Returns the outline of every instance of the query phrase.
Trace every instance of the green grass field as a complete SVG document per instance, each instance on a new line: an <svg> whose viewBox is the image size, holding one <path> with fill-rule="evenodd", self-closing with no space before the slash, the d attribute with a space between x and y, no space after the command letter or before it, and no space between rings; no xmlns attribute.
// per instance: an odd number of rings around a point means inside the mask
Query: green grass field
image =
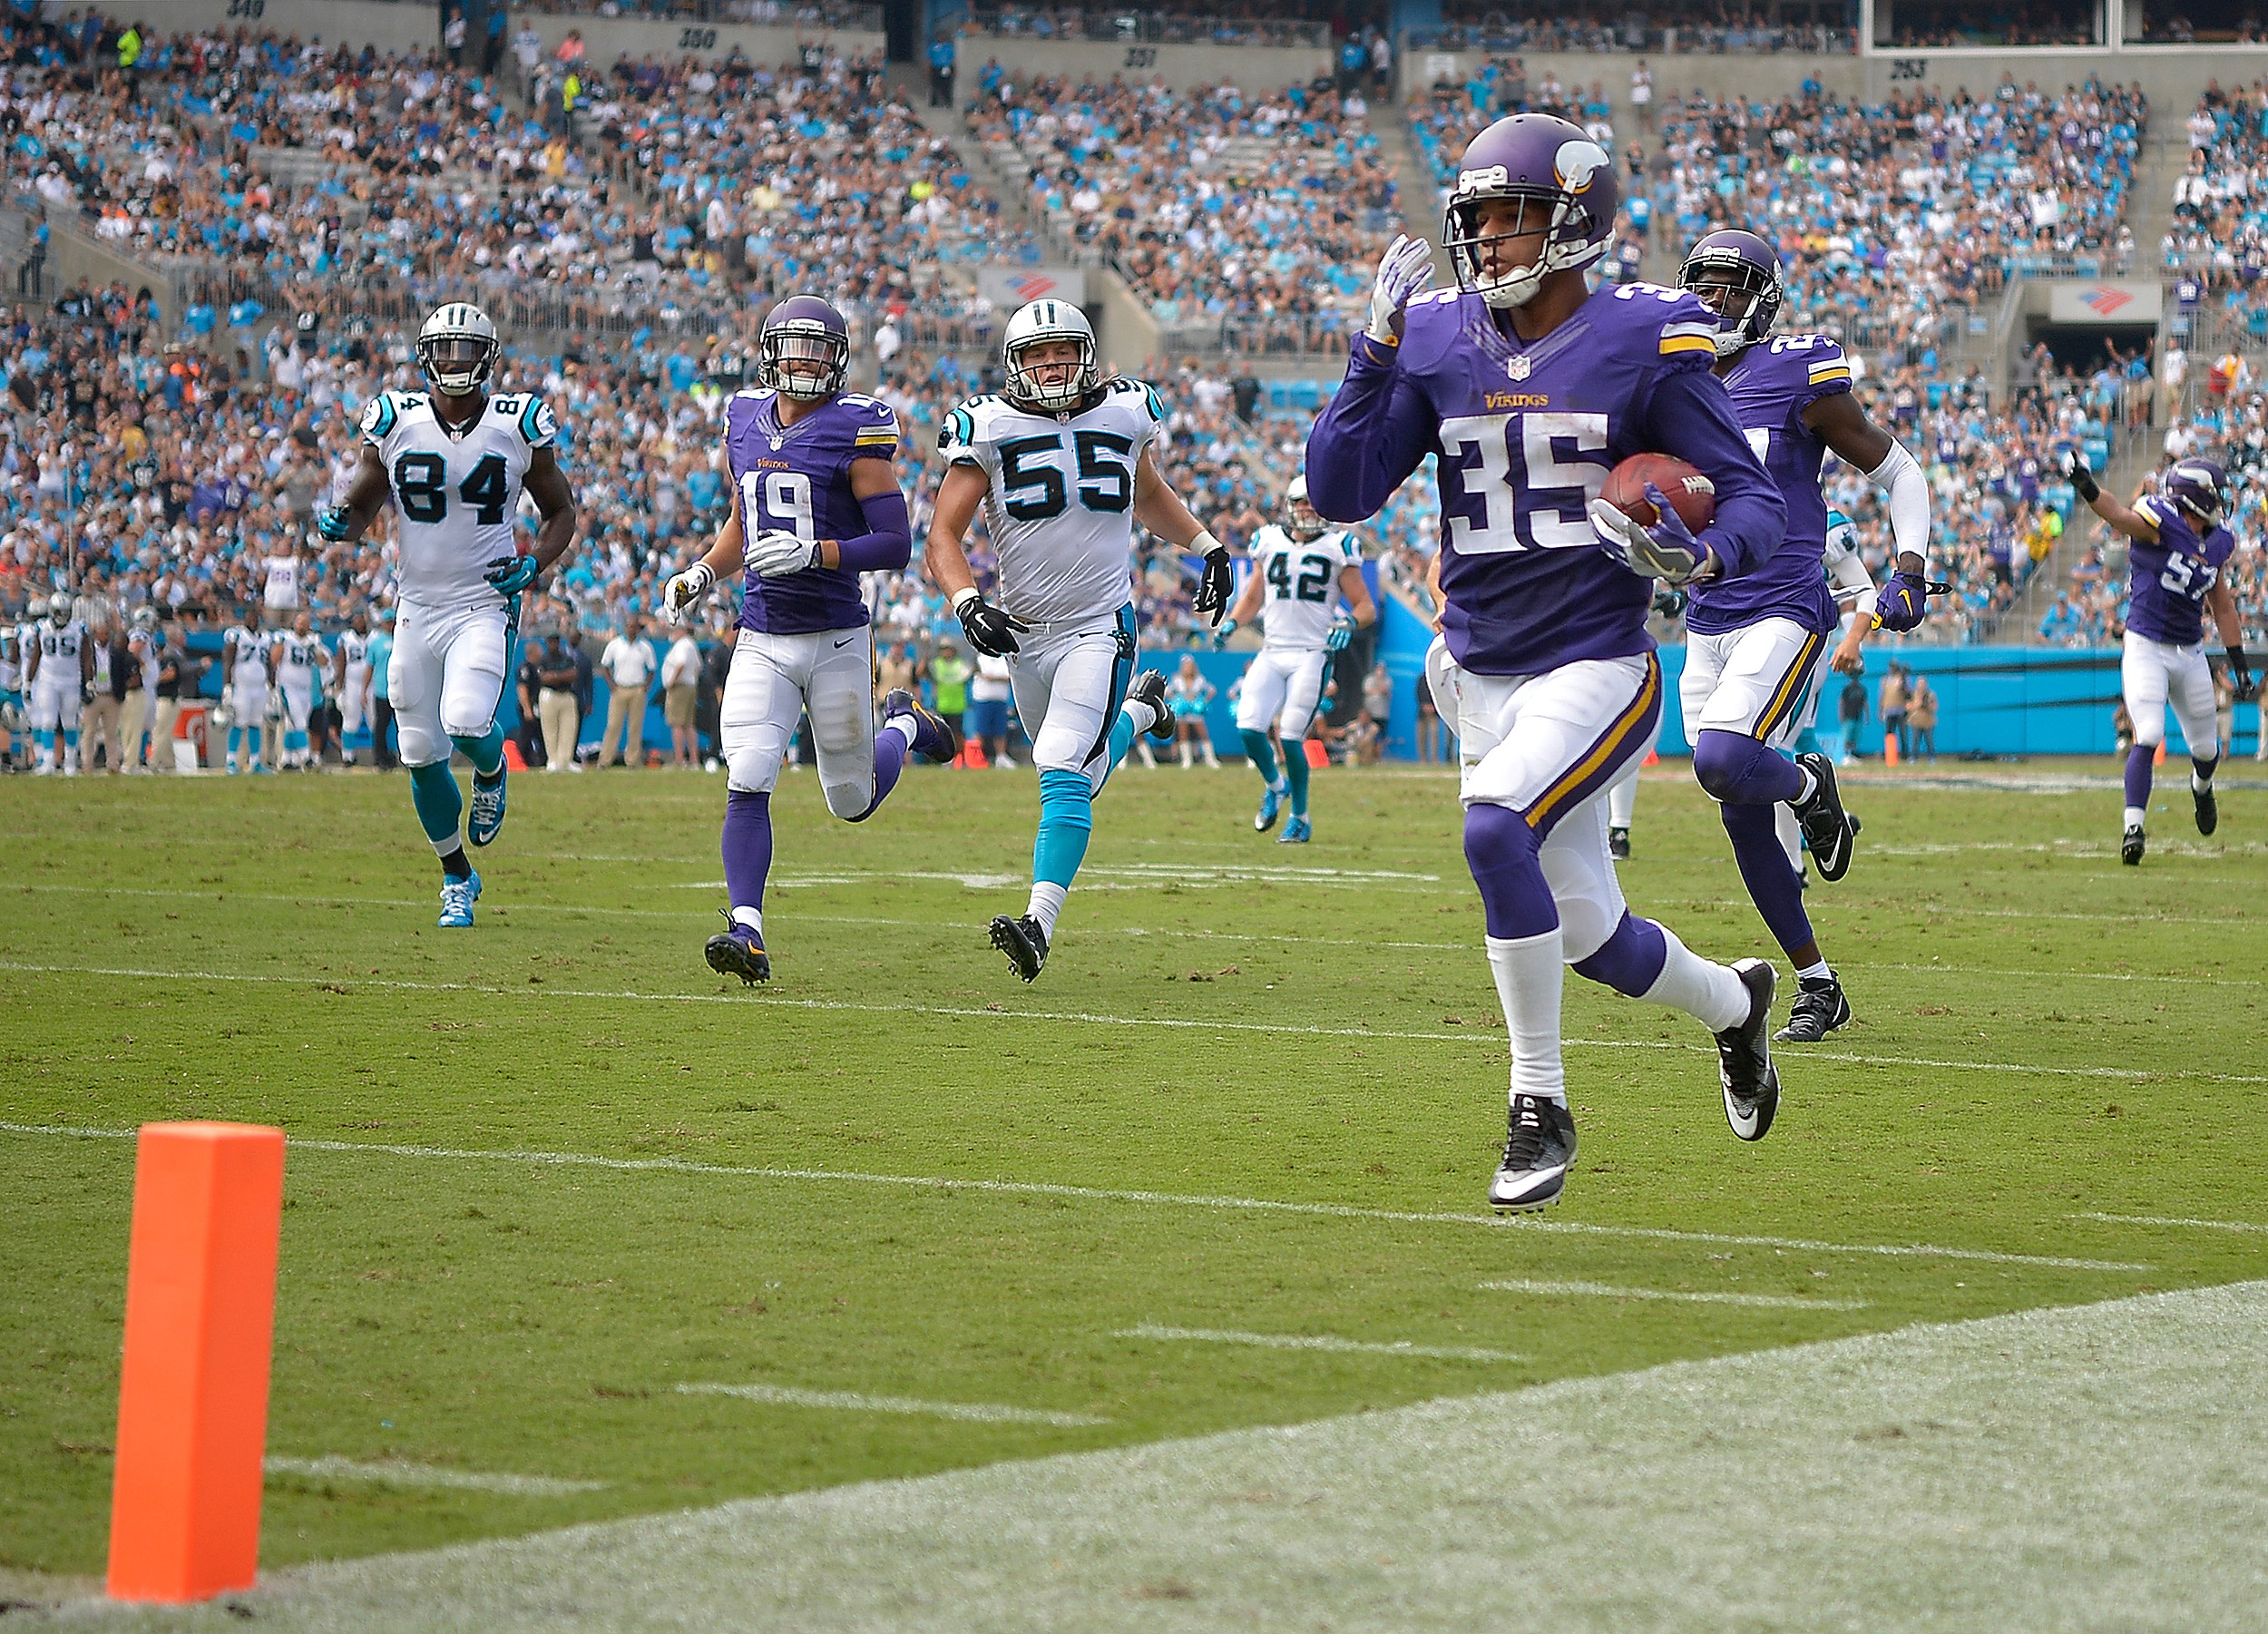
<svg viewBox="0 0 2268 1634"><path fill-rule="evenodd" d="M1782 1051L1786 1099L1771 1138L1745 1148L1725 1128L1709 1039L1694 1024L1569 979L1566 1030L1583 1156L1563 1206L1537 1220L1493 1220L1481 1203L1502 1134L1506 1052L1447 778L1413 772L1319 774L1315 844L1285 848L1250 833L1247 775L1126 768L1098 807L1095 841L1044 977L1025 989L983 941L991 914L1021 910L1035 797L1030 773L914 772L870 826L830 822L809 775L784 780L767 930L777 977L766 991L727 990L699 958L719 920L720 779L677 775L518 778L474 933L437 932L434 874L399 778L0 782L0 961L11 993L0 1056L0 1564L24 1574L96 1574L104 1554L133 1143L114 1136L151 1119L220 1118L283 1125L290 1134L269 1450L263 1566L373 1554L810 1489L1304 1420L1906 1327L2262 1277L2268 1237L2087 1216L2268 1222L2257 1136L2267 1064L2259 964L2268 790L2225 785L2219 836L2199 840L2176 787L2140 870L2116 864L2117 794L2099 764L1853 783L1867 830L1853 876L1809 899L1860 1018L1825 1047ZM1628 896L1712 957L1769 953L1707 802L1676 767L1644 786Z"/></svg>

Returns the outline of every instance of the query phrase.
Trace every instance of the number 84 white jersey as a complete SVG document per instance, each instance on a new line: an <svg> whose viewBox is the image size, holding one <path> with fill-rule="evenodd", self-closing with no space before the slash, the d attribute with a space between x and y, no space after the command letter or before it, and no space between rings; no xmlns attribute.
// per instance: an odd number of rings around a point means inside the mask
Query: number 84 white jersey
<svg viewBox="0 0 2268 1634"><path fill-rule="evenodd" d="M1154 390L1142 381L1121 377L1107 381L1081 408L1056 415L1025 410L995 395L972 398L947 414L938 445L948 464L975 465L989 478L986 516L998 563L999 603L1021 620L1046 623L1113 614L1132 597L1135 472L1143 454L1163 436L1164 410Z"/></svg>
<svg viewBox="0 0 2268 1634"><path fill-rule="evenodd" d="M1269 523L1256 532L1251 548L1254 571L1262 576L1266 588L1261 614L1266 646L1298 650L1322 650L1339 599L1339 577L1344 568L1361 563L1361 550L1351 533L1333 528L1308 541L1295 540L1280 524Z"/></svg>
<svg viewBox="0 0 2268 1634"><path fill-rule="evenodd" d="M433 610L452 610L500 605L503 598L484 581L489 563L515 551L513 526L533 451L555 445L559 428L547 405L531 394L491 396L479 417L460 435L453 435L439 423L427 394L388 390L367 405L361 420L361 440L377 451L386 469L398 520L398 573L401 599Z"/></svg>

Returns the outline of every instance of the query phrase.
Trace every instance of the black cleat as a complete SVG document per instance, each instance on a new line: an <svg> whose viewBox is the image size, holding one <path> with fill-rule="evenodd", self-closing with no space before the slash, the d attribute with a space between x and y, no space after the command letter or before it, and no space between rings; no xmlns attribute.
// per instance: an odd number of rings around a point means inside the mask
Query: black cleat
<svg viewBox="0 0 2268 1634"><path fill-rule="evenodd" d="M1489 1201L1495 1208L1519 1211L1539 1210L1558 1200L1563 1190L1566 1172L1574 1163L1577 1149L1577 1133L1570 1111L1564 1103L1524 1094L1511 1098L1508 1138L1501 1164L1491 1185Z"/></svg>
<svg viewBox="0 0 2268 1634"><path fill-rule="evenodd" d="M2212 836L2217 826L2217 802L2215 795L2209 784L2204 789L2196 789L2194 785L2192 788L2196 827L2202 836Z"/></svg>
<svg viewBox="0 0 2268 1634"><path fill-rule="evenodd" d="M1772 965L1763 960L1747 957L1731 965L1750 994L1752 1009L1746 1021L1715 1034L1720 1055L1720 1075L1725 1115L1735 1135L1746 1141L1759 1140L1770 1129L1779 1101L1779 1084L1768 1047L1769 1013L1777 979Z"/></svg>
<svg viewBox="0 0 2268 1634"><path fill-rule="evenodd" d="M1157 719L1146 729L1149 737L1160 743L1172 743L1176 731L1174 719L1166 700L1168 682L1161 670L1145 670L1136 676L1128 691L1127 702L1139 701L1150 705L1156 712Z"/></svg>
<svg viewBox="0 0 2268 1634"><path fill-rule="evenodd" d="M1019 918L1002 915L992 919L989 934L993 945L1006 955L1018 976L1027 983L1034 982L1044 967L1048 953L1048 939L1035 917L1028 915Z"/></svg>
<svg viewBox="0 0 2268 1634"><path fill-rule="evenodd" d="M749 986L770 980L771 965L758 933L751 927L732 920L728 910L720 910L728 919L729 930L709 938L705 946L706 961L719 974L738 976Z"/></svg>
<svg viewBox="0 0 2268 1634"><path fill-rule="evenodd" d="M2138 866L2145 853L2145 831L2139 824L2125 828L2120 849L2121 862L2127 866Z"/></svg>
<svg viewBox="0 0 2268 1634"><path fill-rule="evenodd" d="M1628 829L1620 827L1610 827L1608 831L1608 841L1610 856L1615 861L1628 860L1632 855Z"/></svg>
<svg viewBox="0 0 2268 1634"><path fill-rule="evenodd" d="M960 738L949 720L923 705L910 691L895 688L885 696L882 709L885 723L902 715L913 718L917 729L912 747L935 764L950 764L961 752Z"/></svg>
<svg viewBox="0 0 2268 1634"><path fill-rule="evenodd" d="M1832 974L1823 978L1800 978L1798 993L1792 1005L1790 1022L1773 1036L1776 1042L1812 1043L1822 1042L1826 1034L1848 1023L1853 1013L1838 980Z"/></svg>
<svg viewBox="0 0 2268 1634"><path fill-rule="evenodd" d="M1797 764L1812 773L1816 785L1810 799L1794 805L1804 839L1823 880L1833 883L1843 877L1851 865L1858 823L1843 809L1832 761L1824 754L1808 753L1796 757Z"/></svg>

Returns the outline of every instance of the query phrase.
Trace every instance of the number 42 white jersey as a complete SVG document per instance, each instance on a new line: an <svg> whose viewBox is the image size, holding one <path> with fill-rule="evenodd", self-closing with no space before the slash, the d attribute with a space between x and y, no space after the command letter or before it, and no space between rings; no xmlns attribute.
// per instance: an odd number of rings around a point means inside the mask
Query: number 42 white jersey
<svg viewBox="0 0 2268 1634"><path fill-rule="evenodd" d="M1322 650L1334 618L1341 572L1362 562L1360 548L1351 533L1333 528L1308 541L1295 540L1280 524L1267 523L1255 533L1252 548L1254 568L1266 584L1261 615L1266 646L1303 650Z"/></svg>
<svg viewBox="0 0 2268 1634"><path fill-rule="evenodd" d="M977 466L990 480L985 512L998 564L999 602L1012 615L1041 624L1113 614L1131 599L1135 475L1143 454L1163 435L1164 410L1154 390L1141 381L1120 377L1106 382L1083 408L1057 415L1023 409L995 395L972 398L949 413L938 439L948 464Z"/></svg>
<svg viewBox="0 0 2268 1634"><path fill-rule="evenodd" d="M371 402L361 418L361 436L384 460L399 523L398 577L402 600L436 611L501 605L502 597L484 580L489 563L515 551L513 526L533 451L554 445L559 428L548 406L532 394L491 396L481 416L459 436L441 426L427 394L388 390Z"/></svg>

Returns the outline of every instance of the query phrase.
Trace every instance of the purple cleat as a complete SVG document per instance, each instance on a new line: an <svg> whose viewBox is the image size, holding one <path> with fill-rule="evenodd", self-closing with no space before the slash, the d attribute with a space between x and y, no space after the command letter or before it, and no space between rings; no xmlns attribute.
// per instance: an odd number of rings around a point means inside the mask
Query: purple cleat
<svg viewBox="0 0 2268 1634"><path fill-rule="evenodd" d="M936 764L949 764L960 754L960 736L946 719L925 707L907 690L899 688L886 694L882 709L885 723L903 716L912 718L916 729L911 748Z"/></svg>

